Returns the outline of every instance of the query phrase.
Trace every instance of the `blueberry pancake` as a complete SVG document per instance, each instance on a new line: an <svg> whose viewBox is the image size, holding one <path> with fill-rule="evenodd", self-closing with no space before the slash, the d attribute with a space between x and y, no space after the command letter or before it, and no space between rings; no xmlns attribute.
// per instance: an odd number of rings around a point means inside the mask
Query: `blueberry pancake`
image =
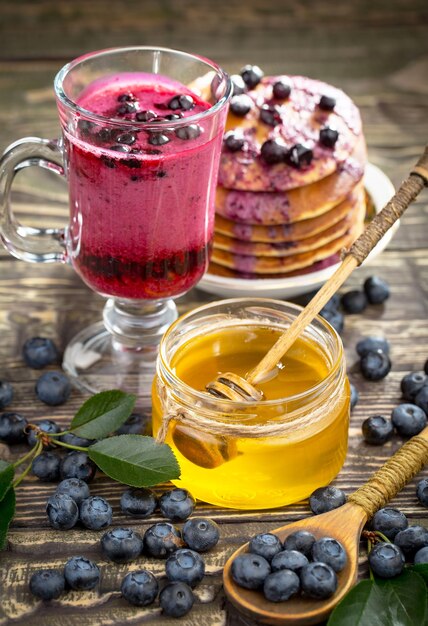
<svg viewBox="0 0 428 626"><path fill-rule="evenodd" d="M249 272L240 272L225 266L219 265L211 261L209 268L210 275L222 276L228 278L251 280L264 279L274 279L289 278L303 275L323 270L339 262L340 260L340 253L336 253L326 258L301 269L280 273L259 275Z"/></svg>
<svg viewBox="0 0 428 626"><path fill-rule="evenodd" d="M236 190L265 192L270 191L285 191L305 186L321 180L337 171L340 165L346 161L354 151L359 140L363 136L359 111L350 98L342 91L323 82L300 76L264 77L254 88L250 84L245 91L232 97L220 163L219 184L223 187ZM287 88L277 90L278 82Z"/></svg>

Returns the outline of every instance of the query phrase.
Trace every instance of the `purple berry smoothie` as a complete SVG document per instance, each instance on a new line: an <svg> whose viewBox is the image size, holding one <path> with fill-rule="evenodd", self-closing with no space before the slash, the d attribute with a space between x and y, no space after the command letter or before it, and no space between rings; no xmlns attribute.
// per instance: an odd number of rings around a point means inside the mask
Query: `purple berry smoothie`
<svg viewBox="0 0 428 626"><path fill-rule="evenodd" d="M132 299L157 299L180 295L197 283L207 268L214 224L214 196L222 138L222 132L214 133L209 116L179 128L156 130L154 119L159 121L183 119L208 110L210 105L179 83L157 74L115 74L106 79L96 81L82 92L77 102L80 108L106 118L105 125L81 118L73 136L64 130L70 194L71 215L68 242L68 252L75 270L92 289L103 295Z"/></svg>

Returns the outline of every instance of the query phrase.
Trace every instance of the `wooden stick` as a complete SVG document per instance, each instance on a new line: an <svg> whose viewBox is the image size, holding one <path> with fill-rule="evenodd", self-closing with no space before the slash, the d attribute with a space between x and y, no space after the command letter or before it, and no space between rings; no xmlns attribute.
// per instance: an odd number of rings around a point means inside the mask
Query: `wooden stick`
<svg viewBox="0 0 428 626"><path fill-rule="evenodd" d="M357 266L361 264L370 252L383 236L405 211L410 203L414 201L424 186L428 184L428 145L423 154L407 179L403 182L394 196L366 228L362 234L344 255L344 259L339 267L282 335L258 364L245 378L251 385L260 382L272 371L280 360L304 329L309 324Z"/></svg>

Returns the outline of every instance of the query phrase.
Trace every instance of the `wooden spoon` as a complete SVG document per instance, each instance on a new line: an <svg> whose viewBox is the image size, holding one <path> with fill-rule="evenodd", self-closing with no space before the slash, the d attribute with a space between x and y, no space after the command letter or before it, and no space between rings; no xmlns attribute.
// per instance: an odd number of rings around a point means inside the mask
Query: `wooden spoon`
<svg viewBox="0 0 428 626"><path fill-rule="evenodd" d="M239 548L228 560L224 568L223 581L226 595L235 607L244 614L264 624L274 625L307 626L318 623L326 618L337 604L356 582L358 570L359 541L362 528L368 519L400 491L408 481L416 475L428 461L428 425L420 434L414 437L405 444L361 487L348 498L348 502L335 510L291 523L272 531L283 542L286 537L297 530L308 530L318 539L326 536L333 537L342 543L347 553L348 558L347 565L338 575L338 586L334 595L326 600L316 600L301 596L296 596L285 602L276 603L266 600L261 591L251 591L238 586L233 580L231 574L232 562L238 555L248 551L248 542Z"/></svg>
<svg viewBox="0 0 428 626"><path fill-rule="evenodd" d="M362 234L345 254L343 261L336 271L317 293L314 297L279 338L255 368L243 378L236 374L227 372L221 374L213 381L207 384L206 388L212 395L236 401L257 401L262 399L263 395L254 385L264 380L269 376L283 356L301 333L344 282L355 268L361 264L387 231L399 218L428 182L428 145L423 154L409 176L402 184L394 196L366 228Z"/></svg>

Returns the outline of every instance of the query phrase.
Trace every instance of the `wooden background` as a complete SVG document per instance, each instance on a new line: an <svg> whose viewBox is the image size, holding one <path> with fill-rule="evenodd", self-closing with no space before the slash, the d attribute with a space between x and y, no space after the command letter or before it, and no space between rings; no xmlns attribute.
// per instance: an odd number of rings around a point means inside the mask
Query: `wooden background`
<svg viewBox="0 0 428 626"><path fill-rule="evenodd" d="M329 81L349 92L361 109L371 161L382 168L397 185L417 158L428 138L428 6L425 0L355 0L351 2L295 0L215 0L90 1L2 0L0 7L0 151L12 141L26 135L53 137L59 133L52 87L53 76L64 63L86 51L118 45L164 45L207 55L233 73L246 63L258 63L267 73L298 73ZM335 483L349 494L401 444L398 436L382 448L369 447L361 441L361 421L373 412L388 415L400 400L399 381L405 373L421 368L428 357L428 259L427 254L428 192L408 211L390 247L369 267L360 270L348 281L347 288L360 286L366 276L376 273L390 282L393 297L382 307L369 307L363 315L347 316L344 338L350 377L360 391L361 400L352 416L347 463ZM8 549L0 555L0 625L47 626L165 624L178 622L161 617L158 608L136 609L117 596L117 590L127 567L103 563L98 544L99 533L79 529L63 533L49 529L44 511L45 500L55 487L29 479L19 488L17 514L10 532ZM52 416L65 426L83 399L77 391L65 406L52 410L35 400L33 388L37 373L24 367L19 353L24 339L36 334L54 337L62 348L79 329L100 317L103 301L82 284L69 267L52 265L34 266L17 261L0 251L0 378L14 382L16 393L11 409L22 412L29 420ZM252 534L269 530L309 513L307 502L262 513L228 511L199 504L198 513L220 521L222 538L218 547L207 555L207 575L196 591L197 602L191 613L179 622L186 626L254 626L227 605L221 587L221 568L228 555ZM69 556L81 553L101 564L103 578L99 591L63 595L59 600L44 606L28 593L28 578L41 565L61 566ZM14 197L16 211L25 223L61 224L67 219L66 188L58 181L43 179L39 172L27 171L17 176ZM361 336L380 333L391 341L393 368L387 379L378 383L363 382L356 365L355 343ZM119 511L118 501L123 488L100 476L92 485L92 493L107 496L114 508L114 525L131 525L142 531L158 517L145 524L128 521ZM392 503L409 515L411 523L428 523L428 514L415 498L416 478ZM180 312L209 300L210 296L196 289L179 300ZM149 562L147 567L162 576L164 562ZM129 566L131 570L146 565L146 558ZM0 455L6 459L12 452L0 445ZM364 549L361 558L364 573Z"/></svg>

